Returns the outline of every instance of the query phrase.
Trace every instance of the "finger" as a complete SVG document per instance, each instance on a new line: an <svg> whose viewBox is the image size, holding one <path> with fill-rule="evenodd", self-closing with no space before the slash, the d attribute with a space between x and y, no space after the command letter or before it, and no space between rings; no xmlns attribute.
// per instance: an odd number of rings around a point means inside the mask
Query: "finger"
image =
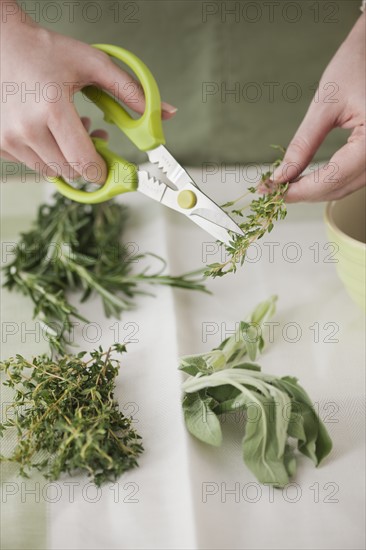
<svg viewBox="0 0 366 550"><path fill-rule="evenodd" d="M103 78L98 85L105 88L108 91L112 92L114 98L121 101L134 111L140 114L144 113L146 106L145 95L142 87L140 83L131 77L129 73L122 71L117 68L121 74L116 74L114 71L114 78L119 79L112 82L108 79ZM161 102L162 118L165 120L173 117L177 113L177 108L166 102Z"/></svg>
<svg viewBox="0 0 366 550"><path fill-rule="evenodd" d="M88 117L81 117L81 122L82 120L83 125L87 132L90 132L91 124L91 119Z"/></svg>
<svg viewBox="0 0 366 550"><path fill-rule="evenodd" d="M130 108L137 113L143 114L145 110L145 97L143 89L140 83L130 74L116 65L110 57L97 51L93 51L88 64L85 68L89 76L88 82L106 90L114 96L117 100L121 101ZM177 108L167 102L161 102L162 119L169 119L177 112Z"/></svg>
<svg viewBox="0 0 366 550"><path fill-rule="evenodd" d="M19 165L20 161L8 152L1 148L0 152L0 156L2 160L9 161L18 165L14 167L3 167L1 177L1 182L5 184L8 180L8 178L12 178L20 173L18 171L22 169Z"/></svg>
<svg viewBox="0 0 366 550"><path fill-rule="evenodd" d="M290 185L286 197L286 202L289 203L304 201L312 202L338 199L349 194L365 185L365 140L351 140L337 152L327 164L320 169L312 172Z"/></svg>
<svg viewBox="0 0 366 550"><path fill-rule="evenodd" d="M82 120L83 125L90 135L90 137L94 137L102 139L108 142L109 136L108 132L102 129L98 129L93 131L90 133L91 123L91 119L88 117L81 117L81 122Z"/></svg>
<svg viewBox="0 0 366 550"><path fill-rule="evenodd" d="M38 173L42 174L42 177L54 177L59 175L53 168L48 166L38 154L30 147L26 145L21 145L23 146L18 146L16 150L7 151L8 160L19 162L25 165L32 170Z"/></svg>
<svg viewBox="0 0 366 550"><path fill-rule="evenodd" d="M331 115L330 111L325 110L323 104L317 103L313 100L305 117L288 147L281 165L276 169L273 175L273 181L279 183L291 181L299 176L308 165L329 132L335 126L335 118Z"/></svg>
<svg viewBox="0 0 366 550"><path fill-rule="evenodd" d="M0 150L0 157L4 160L5 160L18 163L20 161L12 155L8 153L8 152L4 150Z"/></svg>
<svg viewBox="0 0 366 550"><path fill-rule="evenodd" d="M60 149L51 131L47 128L45 132L40 135L36 144L32 146L33 149L39 157L48 168L48 175L51 175L51 171L69 182L79 178L81 174L69 164Z"/></svg>
<svg viewBox="0 0 366 550"><path fill-rule="evenodd" d="M162 102L161 104L162 112L162 116L163 120L167 120L173 117L176 113L178 109L172 105L166 102Z"/></svg>
<svg viewBox="0 0 366 550"><path fill-rule="evenodd" d="M58 104L57 109L53 111L52 115L49 119L48 124L49 128L66 160L82 177L86 181L100 184L104 183L107 174L107 170L105 162L102 157L98 154L91 139L82 122L73 104L68 103L66 104Z"/></svg>
<svg viewBox="0 0 366 550"><path fill-rule="evenodd" d="M109 137L109 136L108 132L102 129L96 129L98 130L94 130L90 135L92 137L103 139L103 140L108 141Z"/></svg>

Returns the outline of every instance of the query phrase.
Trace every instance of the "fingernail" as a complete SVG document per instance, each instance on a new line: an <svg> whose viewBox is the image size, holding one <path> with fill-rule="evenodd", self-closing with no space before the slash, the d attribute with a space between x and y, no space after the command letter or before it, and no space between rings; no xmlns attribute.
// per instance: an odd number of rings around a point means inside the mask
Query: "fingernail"
<svg viewBox="0 0 366 550"><path fill-rule="evenodd" d="M178 109L170 104L166 103L167 102L162 102L161 106L163 111L168 113L170 114L174 114L176 113Z"/></svg>

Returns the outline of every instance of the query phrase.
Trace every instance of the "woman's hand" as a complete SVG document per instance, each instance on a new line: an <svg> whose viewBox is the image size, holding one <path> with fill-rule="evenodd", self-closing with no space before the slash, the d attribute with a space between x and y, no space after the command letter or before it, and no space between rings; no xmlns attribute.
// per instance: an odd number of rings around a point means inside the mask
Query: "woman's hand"
<svg viewBox="0 0 366 550"><path fill-rule="evenodd" d="M8 160L22 162L32 169L51 176L59 175L70 181L80 177L96 183L104 183L106 176L106 165L95 149L87 131L73 104L73 95L85 86L93 84L108 91L137 113L144 113L144 95L140 85L126 72L122 70L104 53L86 44L65 36L48 31L37 25L18 8L17 12L1 23L2 38L1 59L1 81L2 89L1 112L0 156ZM162 103L163 118L170 118L177 111L170 104ZM131 93L131 82L136 92Z"/></svg>
<svg viewBox="0 0 366 550"><path fill-rule="evenodd" d="M357 190L366 184L366 174L365 157L366 153L365 130L366 105L365 92L366 87L365 76L365 43L366 15L362 14L352 30L333 58L322 76L318 90L303 121L287 149L283 162L274 173L273 181L278 183L292 180L287 195L286 202L313 201L321 201L339 199ZM308 165L328 133L336 127L354 129L346 144L336 152L327 165L296 180Z"/></svg>

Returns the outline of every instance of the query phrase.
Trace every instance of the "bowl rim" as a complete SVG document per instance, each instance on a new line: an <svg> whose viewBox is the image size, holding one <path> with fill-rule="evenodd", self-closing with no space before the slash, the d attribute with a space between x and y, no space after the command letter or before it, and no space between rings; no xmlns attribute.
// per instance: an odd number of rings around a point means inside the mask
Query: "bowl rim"
<svg viewBox="0 0 366 550"><path fill-rule="evenodd" d="M327 203L325 210L325 220L327 224L338 236L342 238L350 244L355 247L361 250L365 250L366 247L366 243L360 241L349 235L339 228L336 224L333 217L333 210L338 201L332 201Z"/></svg>

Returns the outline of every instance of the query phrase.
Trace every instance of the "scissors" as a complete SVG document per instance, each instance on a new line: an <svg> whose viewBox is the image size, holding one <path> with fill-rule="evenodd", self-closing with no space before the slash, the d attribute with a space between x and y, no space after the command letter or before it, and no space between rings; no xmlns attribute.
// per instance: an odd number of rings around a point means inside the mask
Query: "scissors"
<svg viewBox="0 0 366 550"><path fill-rule="evenodd" d="M116 125L134 144L139 149L147 153L150 164L157 164L169 184L150 175L148 171L142 170L109 150L106 141L99 138L93 138L94 146L106 163L108 172L105 184L96 191L86 191L74 188L59 177L49 177L61 194L74 201L87 204L94 204L106 201L122 193L138 191L174 210L186 216L216 239L228 245L233 239L233 234L243 234L239 227L219 206L200 190L186 171L166 149L161 118L161 103L158 85L148 67L135 54L116 46L95 43L94 47L123 62L132 69L140 81L144 91L146 104L145 112L139 119L135 119L110 95L94 86L87 86L82 92L103 111L105 121Z"/></svg>

